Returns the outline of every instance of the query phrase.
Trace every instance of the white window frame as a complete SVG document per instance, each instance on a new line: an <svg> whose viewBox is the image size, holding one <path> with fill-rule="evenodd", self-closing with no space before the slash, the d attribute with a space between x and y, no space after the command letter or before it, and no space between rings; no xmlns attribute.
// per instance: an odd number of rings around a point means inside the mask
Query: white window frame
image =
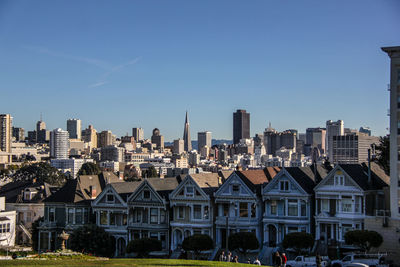
<svg viewBox="0 0 400 267"><path fill-rule="evenodd" d="M286 191L284 192L290 191L290 188L289 181L285 180L283 180L279 182L279 190L282 191Z"/></svg>

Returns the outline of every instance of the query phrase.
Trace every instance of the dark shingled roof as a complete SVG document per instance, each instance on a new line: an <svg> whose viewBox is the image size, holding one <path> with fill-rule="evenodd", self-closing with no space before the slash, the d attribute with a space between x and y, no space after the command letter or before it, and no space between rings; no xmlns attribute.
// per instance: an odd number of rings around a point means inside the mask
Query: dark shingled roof
<svg viewBox="0 0 400 267"><path fill-rule="evenodd" d="M173 177L169 178L147 178L148 181L152 187L156 190L158 194L166 199L168 199L169 193L173 191L179 185L177 177Z"/></svg>
<svg viewBox="0 0 400 267"><path fill-rule="evenodd" d="M307 193L312 194L314 188L320 181L326 177L328 173L328 169L327 169L322 165L316 165L316 172L314 166L300 167L288 167L284 169L296 180L296 181Z"/></svg>
<svg viewBox="0 0 400 267"><path fill-rule="evenodd" d="M131 195L138 187L142 182L143 181L135 181L133 182L122 182L112 183L111 185L117 193L121 196L124 201L126 201L129 195Z"/></svg>
<svg viewBox="0 0 400 267"><path fill-rule="evenodd" d="M0 188L0 195L5 197L7 203L40 203L47 197L48 197L59 189L59 187L53 186L47 183L38 183L31 181L17 181L6 184ZM26 188L29 188L31 192L37 192L31 200L24 200L22 193Z"/></svg>
<svg viewBox="0 0 400 267"><path fill-rule="evenodd" d="M371 164L371 184L368 183L368 165L364 163L362 164L341 164L339 165L358 185L364 190L376 190L383 189L383 187L387 187L389 180L387 175L382 172L380 172L376 169L380 167L375 164Z"/></svg>
<svg viewBox="0 0 400 267"><path fill-rule="evenodd" d="M92 199L90 195L90 187L96 189L96 196L100 195L106 184L106 180L105 182L104 177L101 173L100 175L83 175L73 180L68 180L66 184L58 191L54 194L44 200L44 202L69 203L77 203L90 202Z"/></svg>

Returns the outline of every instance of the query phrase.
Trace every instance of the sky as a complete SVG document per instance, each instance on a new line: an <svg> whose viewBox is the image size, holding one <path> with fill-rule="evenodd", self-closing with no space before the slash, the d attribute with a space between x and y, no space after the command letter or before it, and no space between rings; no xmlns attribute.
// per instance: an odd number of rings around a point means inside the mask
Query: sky
<svg viewBox="0 0 400 267"><path fill-rule="evenodd" d="M256 1L215 0L189 1L37 1L1 0L0 8L0 113L11 113L14 126L32 130L41 113L48 129L65 128L67 118L80 118L84 129L91 123L98 131L110 130L118 136L130 134L132 127L144 127L146 137L150 138L153 127L159 128L166 141L183 137L185 111L189 112L192 139L197 139L197 132L207 130L213 132L213 139L232 139L232 113L237 109L247 109L251 118L251 136L263 132L270 122L276 130L297 129L303 133L307 127L324 127L327 120L344 120L345 127L356 128L370 126L374 135L384 135L388 133L389 118L387 114L389 106L389 57L379 48L400 45L400 0L374 1L365 0L353 1Z"/></svg>

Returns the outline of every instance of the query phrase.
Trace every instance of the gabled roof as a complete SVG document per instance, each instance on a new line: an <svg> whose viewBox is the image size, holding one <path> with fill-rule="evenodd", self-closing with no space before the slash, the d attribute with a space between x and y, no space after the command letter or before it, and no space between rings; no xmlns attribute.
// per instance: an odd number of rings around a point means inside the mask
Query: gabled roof
<svg viewBox="0 0 400 267"><path fill-rule="evenodd" d="M166 199L168 199L168 195L179 185L178 181L176 177L173 177L169 178L147 178L147 180L152 187L156 190L158 194Z"/></svg>
<svg viewBox="0 0 400 267"><path fill-rule="evenodd" d="M237 179L241 181L244 185L245 186L245 190L253 197L256 198L256 192L257 194L256 188L257 190L256 186L259 186L261 189L261 184L257 185L252 184L245 176L238 171L234 171L229 177L228 179L224 181L224 182L213 195L217 196L222 193L226 186L229 186L229 184L233 179Z"/></svg>
<svg viewBox="0 0 400 267"><path fill-rule="evenodd" d="M90 202L92 199L90 195L90 188L96 189L96 197L101 193L105 186L105 182L101 176L95 175L82 175L76 179L68 180L66 184L58 191L54 194L44 200L44 202L61 203L77 203Z"/></svg>
<svg viewBox="0 0 400 267"><path fill-rule="evenodd" d="M127 196L131 195L138 187L142 182L143 181L136 181L132 182L119 182L110 184L114 189L122 198L125 201L127 198Z"/></svg>
<svg viewBox="0 0 400 267"><path fill-rule="evenodd" d="M368 165L364 163L362 164L341 164L339 166L364 190L378 190L388 186L389 184L389 178L383 171L379 171L380 167L375 163L371 163L371 184L368 183Z"/></svg>
<svg viewBox="0 0 400 267"><path fill-rule="evenodd" d="M59 189L59 187L51 185L47 183L42 183L30 181L17 181L11 182L6 184L0 188L0 195L5 197L7 203L40 203L47 197L48 197ZM36 193L31 200L24 200L22 192L29 188L29 189L32 192Z"/></svg>
<svg viewBox="0 0 400 267"><path fill-rule="evenodd" d="M189 174L192 178L203 191L208 194L211 194L217 190L222 183L223 182L223 178L221 177L219 173L199 173L195 174ZM178 178L179 181L183 181L188 175L179 175Z"/></svg>
<svg viewBox="0 0 400 267"><path fill-rule="evenodd" d="M261 193L261 188L263 184L269 183L278 172L276 171L279 169L271 168L267 168L263 169L248 170L240 171L236 171L236 173L246 184L252 191L259 193Z"/></svg>

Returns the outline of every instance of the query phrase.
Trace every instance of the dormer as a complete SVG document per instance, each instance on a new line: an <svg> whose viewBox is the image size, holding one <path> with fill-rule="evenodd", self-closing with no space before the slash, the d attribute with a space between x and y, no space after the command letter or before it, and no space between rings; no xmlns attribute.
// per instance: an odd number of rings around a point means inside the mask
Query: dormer
<svg viewBox="0 0 400 267"><path fill-rule="evenodd" d="M344 186L345 184L345 177L342 171L340 170L339 170L335 173L334 178L334 186Z"/></svg>

